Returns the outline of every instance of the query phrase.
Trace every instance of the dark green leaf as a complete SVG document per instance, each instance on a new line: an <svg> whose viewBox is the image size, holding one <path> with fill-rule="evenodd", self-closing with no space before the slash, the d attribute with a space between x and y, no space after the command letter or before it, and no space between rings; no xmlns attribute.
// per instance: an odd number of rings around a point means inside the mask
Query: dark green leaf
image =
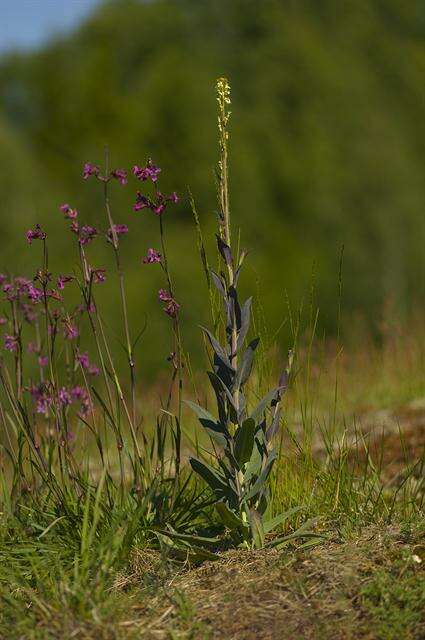
<svg viewBox="0 0 425 640"><path fill-rule="evenodd" d="M180 540L186 542L190 544L194 544L199 546L204 545L216 547L221 542L221 538L213 537L209 538L200 536L184 534L174 531L163 530L159 530L158 532L169 537L173 539Z"/></svg>
<svg viewBox="0 0 425 640"><path fill-rule="evenodd" d="M280 387L272 389L269 393L264 396L255 408L251 413L250 417L254 419L260 418L266 409L273 401L278 393L279 393Z"/></svg>
<svg viewBox="0 0 425 640"><path fill-rule="evenodd" d="M226 406L225 401L225 396L221 381L216 373L209 371L207 374L210 380L211 385L215 393L219 416L219 419L222 424L226 424L227 422Z"/></svg>
<svg viewBox="0 0 425 640"><path fill-rule="evenodd" d="M229 435L226 428L215 419L215 417L202 407L194 402L189 401L185 401L185 404L192 408L197 415L200 423L206 430L212 439L213 439L221 446L225 447L227 443L227 436Z"/></svg>
<svg viewBox="0 0 425 640"><path fill-rule="evenodd" d="M214 492L220 495L224 495L232 497L231 495L233 492L223 475L219 472L208 465L194 458L190 458L190 463L193 470L201 476Z"/></svg>
<svg viewBox="0 0 425 640"><path fill-rule="evenodd" d="M216 235L218 249L225 262L227 266L232 266L233 262L232 253L230 248L222 239L219 235Z"/></svg>
<svg viewBox="0 0 425 640"><path fill-rule="evenodd" d="M210 331L206 328L201 326L201 328L207 336L214 352L219 359L225 364L227 368L234 372L234 370L230 363L227 353Z"/></svg>
<svg viewBox="0 0 425 640"><path fill-rule="evenodd" d="M280 406L275 412L273 417L272 422L266 433L266 438L268 442L272 439L277 432L279 428L281 416L281 411Z"/></svg>
<svg viewBox="0 0 425 640"><path fill-rule="evenodd" d="M251 341L244 353L236 373L235 380L234 384L236 389L244 385L248 379L252 369L253 361L254 357L254 353L259 343L259 337Z"/></svg>
<svg viewBox="0 0 425 640"><path fill-rule="evenodd" d="M265 488L267 480L277 455L275 451L271 451L265 466L257 479L254 484L251 488L244 496L245 501L251 500L253 498Z"/></svg>
<svg viewBox="0 0 425 640"><path fill-rule="evenodd" d="M252 303L252 296L243 304L241 311L241 324L237 342L238 348L241 348L248 332L250 324L251 307Z"/></svg>
<svg viewBox="0 0 425 640"><path fill-rule="evenodd" d="M254 439L256 428L256 422L251 418L246 419L237 431L235 437L235 448L234 452L236 460L242 466L249 460L250 460L254 444Z"/></svg>
<svg viewBox="0 0 425 640"><path fill-rule="evenodd" d="M202 562L206 560L214 561L219 559L219 556L213 553L207 549L196 545L187 544L182 541L173 540L168 532L166 533L155 532L162 548L164 548L171 556L176 558L185 562L189 561L195 563Z"/></svg>
<svg viewBox="0 0 425 640"><path fill-rule="evenodd" d="M258 477L261 471L263 459L267 453L267 450L263 431L259 429L256 434L254 439L255 443L253 449L250 459L246 466L245 473L245 483L251 483L252 479Z"/></svg>
<svg viewBox="0 0 425 640"><path fill-rule="evenodd" d="M211 276L214 283L216 287L222 296L225 301L227 300L227 294L226 290L225 285L222 278L214 271L210 269Z"/></svg>
<svg viewBox="0 0 425 640"><path fill-rule="evenodd" d="M238 529L242 529L247 526L223 501L218 501L215 506L218 513L223 523L227 529L231 530Z"/></svg>

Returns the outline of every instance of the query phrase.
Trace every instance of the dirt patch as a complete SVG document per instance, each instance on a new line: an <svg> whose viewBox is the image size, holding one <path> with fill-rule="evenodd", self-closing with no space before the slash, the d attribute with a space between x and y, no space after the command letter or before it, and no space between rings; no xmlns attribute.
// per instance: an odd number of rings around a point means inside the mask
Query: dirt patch
<svg viewBox="0 0 425 640"><path fill-rule="evenodd" d="M363 468L367 458L380 471L381 479L387 483L403 481L407 473L419 480L423 477L425 465L425 400L421 399L396 409L364 414L360 420L360 427L350 447L349 459L357 468Z"/></svg>
<svg viewBox="0 0 425 640"><path fill-rule="evenodd" d="M397 529L379 529L375 527L366 529L356 541L341 544L336 540L308 552L244 551L228 551L217 563L206 563L200 567L184 571L170 579L141 613L149 622L139 621L141 638L180 638L242 640L317 640L328 638L339 640L385 638L419 639L425 637L425 541L422 535L403 534ZM406 595L402 589L393 598L393 590L399 589L406 580ZM385 601L391 609L387 620Z"/></svg>

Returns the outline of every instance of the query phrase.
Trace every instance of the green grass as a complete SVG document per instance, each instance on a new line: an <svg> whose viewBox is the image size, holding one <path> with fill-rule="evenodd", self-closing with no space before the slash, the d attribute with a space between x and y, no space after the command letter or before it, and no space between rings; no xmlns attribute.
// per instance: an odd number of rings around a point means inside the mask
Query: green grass
<svg viewBox="0 0 425 640"><path fill-rule="evenodd" d="M322 351L321 370L313 375L300 355L297 378L287 398L279 461L271 477L272 509L275 514L302 504L303 510L291 516L279 533L288 534L313 517L310 528L326 537L316 546L301 548L309 539L295 540L280 551L252 552L216 550L219 561L198 566L174 559L167 548L161 546L152 530L172 523L177 530L215 535L219 527L202 484L182 473L181 492L171 508L172 485L152 484L150 498L142 503L131 490L122 502L108 477L87 480L77 495L64 487L60 499L51 492L23 491L16 500L4 485L0 522L0 638L40 640L73 637L86 639L179 638L223 638L225 624L231 624L235 592L238 596L238 621L260 619L255 638L283 638L278 626L269 633L268 613L280 611L283 588L287 619L277 618L292 638L327 638L332 631L332 637L388 640L396 637L417 640L423 636L425 541L423 526L424 477L423 470L424 450L419 439L409 451L409 442L403 439L413 424L415 437L425 430L425 412L420 402L417 409L400 407L411 398L394 382L389 405L399 409L398 431L387 425L392 445L389 460L381 460L379 440L382 425L373 434L361 432L361 421L355 421L356 405L337 407L336 419L331 408L335 382L334 360L328 355L327 367ZM341 388L349 381L358 397L373 374L364 367L338 370ZM270 607L263 615L255 591L263 580ZM418 358L416 367L409 364L412 380L422 376ZM372 420L382 407L376 398L370 409ZM245 579L250 566L256 567L255 579ZM206 575L207 586L200 589L198 575ZM184 468L190 441L183 441ZM186 422L189 432L196 428L192 422ZM242 578L233 585L233 572ZM193 506L198 495L199 509ZM329 608L320 614L323 603Z"/></svg>
<svg viewBox="0 0 425 640"><path fill-rule="evenodd" d="M306 508L289 519L281 533L290 533L311 517L313 530L326 536L317 545L303 548L308 539L292 541L280 551L249 552L217 550L218 562L195 566L173 559L152 532L156 516L129 496L123 503L108 500L106 480L59 505L51 495L37 496L25 492L12 509L3 501L0 538L0 638L41 640L71 637L88 639L181 638L251 637L223 634L226 625L243 625L243 620L258 620L254 638L281 638L282 628L291 630L290 638L327 638L333 629L334 638L420 639L425 629L423 615L425 594L423 508L423 477L415 477L410 464L394 473L402 479L388 486L385 467L364 462L358 448L340 447L324 442L321 450L303 449L295 436L282 438L281 457L272 479L273 510L277 513L300 504ZM207 505L186 522L184 529L199 532L209 521L210 531L214 531L215 517ZM180 497L180 513L190 513L189 497L202 491L192 477ZM267 604L264 614L256 594L263 584ZM273 611L278 620L270 631L268 617ZM199 584L199 576L205 573L207 586ZM251 563L256 568L255 579L249 574ZM237 593L237 615L231 618ZM284 616L278 615L284 599Z"/></svg>

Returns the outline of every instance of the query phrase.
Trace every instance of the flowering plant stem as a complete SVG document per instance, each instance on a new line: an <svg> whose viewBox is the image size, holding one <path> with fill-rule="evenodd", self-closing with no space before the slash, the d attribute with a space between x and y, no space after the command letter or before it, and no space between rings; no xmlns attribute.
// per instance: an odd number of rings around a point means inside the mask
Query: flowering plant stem
<svg viewBox="0 0 425 640"><path fill-rule="evenodd" d="M180 465L180 451L181 429L182 406L183 398L182 353L182 346L180 322L178 312L173 318L173 329L175 344L176 364L178 379L178 400L177 421L176 444L176 474L178 477ZM174 290L171 275L169 268L165 240L163 217L160 214L159 221L160 237L162 252L161 266L165 274L171 298L174 298Z"/></svg>
<svg viewBox="0 0 425 640"><path fill-rule="evenodd" d="M124 272L121 263L118 238L112 216L109 199L108 188L108 180L104 180L104 199L106 212L111 233L111 241L113 248L119 282L120 295L123 319L126 343L127 356L130 372L132 406L132 418L133 428L135 428L137 423L136 412L136 392L135 365L130 334L127 305L124 281ZM106 152L106 175L108 175L108 155Z"/></svg>
<svg viewBox="0 0 425 640"><path fill-rule="evenodd" d="M280 427L280 405L282 393L286 390L289 372L288 367L283 373L277 387L269 391L254 408L249 408L245 391L251 374L259 338L252 339L244 349L250 326L252 297L240 304L237 288L239 276L245 255L243 251L236 256L232 253L228 181L228 152L227 148L230 95L230 88L226 79L220 78L217 83L219 146L220 151L218 178L219 221L220 225L217 240L220 261L224 268L218 272L210 271L211 278L221 297L225 314L225 338L223 345L209 329L203 328L212 351L211 363L213 368L208 375L216 397L218 417L193 402L188 403L196 413L201 425L207 432L213 444L217 465L213 467L198 459L190 458L192 467L209 485L215 495L218 514L235 542L243 545L264 546L265 536L276 524L275 520L270 520L270 487L269 478L277 453L272 445L272 439ZM217 444L221 451L217 454Z"/></svg>

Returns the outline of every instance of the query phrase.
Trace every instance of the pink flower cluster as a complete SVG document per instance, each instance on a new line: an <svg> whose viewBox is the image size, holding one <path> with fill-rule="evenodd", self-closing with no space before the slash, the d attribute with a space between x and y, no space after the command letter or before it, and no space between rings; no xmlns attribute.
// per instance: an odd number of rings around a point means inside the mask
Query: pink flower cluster
<svg viewBox="0 0 425 640"><path fill-rule="evenodd" d="M30 386L29 391L35 404L35 409L37 413L47 415L49 408L54 406L57 408L65 408L75 403L81 404L79 409L82 415L87 414L91 407L90 397L85 389L79 386L69 388L63 387L55 394L48 383L43 382L36 385Z"/></svg>
<svg viewBox="0 0 425 640"><path fill-rule="evenodd" d="M99 368L94 364L90 362L88 354L86 353L78 353L76 357L76 361L78 362L83 369L93 376L98 376L100 372Z"/></svg>
<svg viewBox="0 0 425 640"><path fill-rule="evenodd" d="M34 230L31 229L27 231L26 236L28 243L31 244L33 240L37 239L44 240L46 239L46 234L41 228L39 224L37 224Z"/></svg>
<svg viewBox="0 0 425 640"><path fill-rule="evenodd" d="M172 318L176 318L179 312L180 306L172 296L169 292L163 289L160 289L158 294L160 302L165 302L166 304L164 308L165 313Z"/></svg>
<svg viewBox="0 0 425 640"><path fill-rule="evenodd" d="M95 284L101 284L105 282L106 278L106 269L104 268L98 268L96 269L90 268L90 272L92 280Z"/></svg>
<svg viewBox="0 0 425 640"><path fill-rule="evenodd" d="M152 199L138 191L136 195L136 201L133 208L135 212L147 208L151 209L156 215L161 215L169 202L176 203L179 201L177 195L174 191L171 195L166 196L161 193L156 186L156 193ZM137 179L142 182L149 181L156 185L161 169L153 163L151 159L148 159L146 166L142 167L137 165L133 167L133 173Z"/></svg>
<svg viewBox="0 0 425 640"><path fill-rule="evenodd" d="M109 228L107 234L108 241L112 242L113 240L113 234L115 233L116 236L119 236L124 235L128 233L128 226L124 224L114 224L113 227Z"/></svg>
<svg viewBox="0 0 425 640"><path fill-rule="evenodd" d="M4 348L9 351L13 352L17 351L18 345L18 339L16 336L10 335L5 335L4 338Z"/></svg>
<svg viewBox="0 0 425 640"><path fill-rule="evenodd" d="M67 318L63 320L64 330L64 335L65 339L69 340L73 340L77 338L79 334L79 332L77 326L71 322L72 321L68 318Z"/></svg>
<svg viewBox="0 0 425 640"><path fill-rule="evenodd" d="M176 203L178 202L178 196L174 191L170 196L165 196L159 191L157 191L154 200L144 195L137 191L136 198L136 202L133 207L134 211L139 211L143 209L148 208L152 210L158 216L162 214L166 207L169 202Z"/></svg>
<svg viewBox="0 0 425 640"><path fill-rule="evenodd" d="M87 180L89 178L93 176L97 179L103 182L109 182L109 180L113 179L117 180L120 184L124 186L127 182L127 172L123 169L114 169L106 176L101 175L100 170L98 166L88 162L83 166L83 179Z"/></svg>
<svg viewBox="0 0 425 640"><path fill-rule="evenodd" d="M160 263L161 261L161 254L156 251L156 250L152 248L148 248L147 255L141 261L145 264L149 264Z"/></svg>
<svg viewBox="0 0 425 640"><path fill-rule="evenodd" d="M137 165L133 167L133 174L141 181L145 181L150 180L154 183L156 183L158 179L158 176L161 170L158 166L154 165L151 159L149 158L145 167L140 167Z"/></svg>
<svg viewBox="0 0 425 640"><path fill-rule="evenodd" d="M81 246L84 246L90 243L97 235L97 230L93 227L89 225L80 225L78 221L78 213L77 209L73 209L67 204L62 204L59 208L63 214L65 219L71 220L70 228L72 232L78 236L78 241Z"/></svg>
<svg viewBox="0 0 425 640"><path fill-rule="evenodd" d="M2 289L6 296L6 299L10 302L25 297L33 304L40 302L44 296L44 292L35 286L32 281L22 277L17 277L8 282L3 281L3 285ZM46 290L46 296L49 297L57 298L58 294L55 290L51 289Z"/></svg>

